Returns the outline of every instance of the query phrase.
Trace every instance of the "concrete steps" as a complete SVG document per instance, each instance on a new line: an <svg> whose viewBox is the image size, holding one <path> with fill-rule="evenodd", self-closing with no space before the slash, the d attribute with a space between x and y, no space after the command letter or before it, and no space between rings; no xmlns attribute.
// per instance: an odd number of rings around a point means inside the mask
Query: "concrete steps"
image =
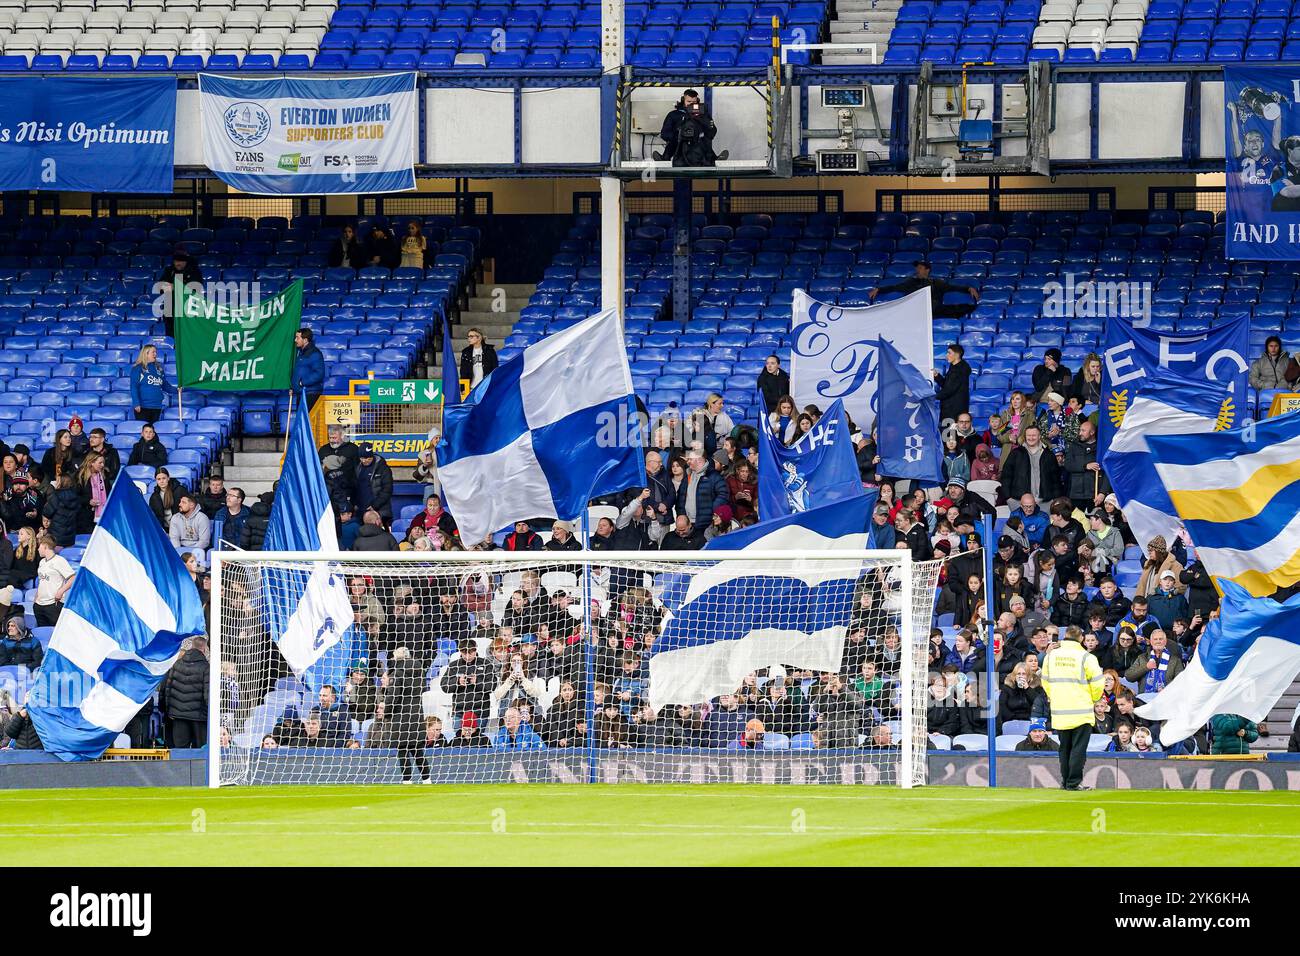
<svg viewBox="0 0 1300 956"><path fill-rule="evenodd" d="M1297 679L1272 709L1267 719L1270 733L1270 737L1258 739L1251 747L1251 751L1286 751L1291 733L1291 719L1300 701L1300 679Z"/></svg>
<svg viewBox="0 0 1300 956"><path fill-rule="evenodd" d="M243 438L238 449L234 451L232 461L224 467L223 474L227 487L239 487L245 492L246 503L251 504L260 494L272 490L273 482L279 478L283 445L283 438L274 436L252 436Z"/></svg>
<svg viewBox="0 0 1300 956"><path fill-rule="evenodd" d="M822 63L829 65L868 65L882 62L888 46L889 37L895 25L902 0L837 0L835 19L830 22L830 41L834 42L876 47L874 61L870 53L822 51Z"/></svg>
<svg viewBox="0 0 1300 956"><path fill-rule="evenodd" d="M523 309L536 289L536 284L499 284L489 281L479 283L475 295L468 300L468 307L460 312L457 323L453 328L453 342L457 356L466 345L465 334L469 328L479 328L489 343L498 349L511 333ZM432 349L434 356L428 371L431 377L441 376L442 352L440 345L435 345Z"/></svg>

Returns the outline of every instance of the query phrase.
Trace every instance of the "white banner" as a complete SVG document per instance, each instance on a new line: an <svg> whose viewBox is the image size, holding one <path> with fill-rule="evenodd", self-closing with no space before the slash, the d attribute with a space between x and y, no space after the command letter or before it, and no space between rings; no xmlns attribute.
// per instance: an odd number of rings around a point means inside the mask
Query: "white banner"
<svg viewBox="0 0 1300 956"><path fill-rule="evenodd" d="M811 403L824 410L839 397L858 429L869 430L877 415L875 398L878 378L877 337L889 341L911 365L930 376L933 369L933 340L930 290L924 288L898 299L867 307L843 307L814 300L801 289L793 292L791 386L798 410Z"/></svg>
<svg viewBox="0 0 1300 956"><path fill-rule="evenodd" d="M205 164L220 180L247 194L280 196L379 193L415 190L417 104L414 72L322 79L284 77L260 79L199 74Z"/></svg>

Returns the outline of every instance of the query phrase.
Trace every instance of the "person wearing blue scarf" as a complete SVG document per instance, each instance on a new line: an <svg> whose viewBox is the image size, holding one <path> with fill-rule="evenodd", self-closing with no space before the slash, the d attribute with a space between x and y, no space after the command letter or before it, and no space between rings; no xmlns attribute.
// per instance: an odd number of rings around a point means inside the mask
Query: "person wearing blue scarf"
<svg viewBox="0 0 1300 956"><path fill-rule="evenodd" d="M1129 682L1140 685L1142 693L1159 693L1183 671L1183 663L1179 654L1169 652L1167 645L1167 636L1163 630L1154 630L1149 636L1149 651L1145 658L1138 658L1124 675Z"/></svg>

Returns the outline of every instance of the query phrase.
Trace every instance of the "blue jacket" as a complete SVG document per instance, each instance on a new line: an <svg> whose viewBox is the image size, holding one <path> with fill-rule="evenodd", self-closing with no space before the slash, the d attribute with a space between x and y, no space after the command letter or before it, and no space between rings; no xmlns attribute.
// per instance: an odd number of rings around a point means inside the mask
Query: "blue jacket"
<svg viewBox="0 0 1300 956"><path fill-rule="evenodd" d="M506 726L501 726L493 740L493 745L496 749L518 751L540 750L545 749L545 745L540 737L528 723L521 722L512 741Z"/></svg>
<svg viewBox="0 0 1300 956"><path fill-rule="evenodd" d="M699 481L695 507L696 511L693 526L698 530L710 525L714 509L720 504L729 504L729 490L725 479L710 464ZM683 480L677 491L677 514L687 514L686 504L690 481Z"/></svg>
<svg viewBox="0 0 1300 956"><path fill-rule="evenodd" d="M1045 532L1050 522L1049 515L1040 508L1035 510L1032 515L1026 516L1021 508L1017 506L1010 511L1009 517L1016 517L1021 519L1025 536L1032 545L1043 543Z"/></svg>
<svg viewBox="0 0 1300 956"><path fill-rule="evenodd" d="M163 368L158 362L146 366L134 365L131 370L130 391L132 406L150 409L158 409L163 407L164 392L175 392L174 386L167 382Z"/></svg>
<svg viewBox="0 0 1300 956"><path fill-rule="evenodd" d="M943 666L954 665L963 673L969 673L982 671L986 667L985 646L982 640L976 639L972 646L972 651L964 660L954 648L949 650L943 662Z"/></svg>
<svg viewBox="0 0 1300 956"><path fill-rule="evenodd" d="M222 522L220 541L238 547L244 525L251 513L251 508L242 506L238 514L232 515L227 508L222 508L217 516Z"/></svg>
<svg viewBox="0 0 1300 956"><path fill-rule="evenodd" d="M313 343L298 351L292 375L292 384L295 391L304 391L312 395L319 395L323 390L325 368L323 355Z"/></svg>

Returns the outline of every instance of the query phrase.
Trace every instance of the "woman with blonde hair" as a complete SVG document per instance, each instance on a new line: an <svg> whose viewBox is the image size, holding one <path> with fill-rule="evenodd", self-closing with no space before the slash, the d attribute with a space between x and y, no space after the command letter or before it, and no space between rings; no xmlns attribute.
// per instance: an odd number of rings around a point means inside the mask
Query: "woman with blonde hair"
<svg viewBox="0 0 1300 956"><path fill-rule="evenodd" d="M40 558L37 547L37 537L35 529L28 525L18 527L17 542L13 551L13 560L7 571L7 579L0 576L0 586L10 584L17 588L23 588L36 576Z"/></svg>
<svg viewBox="0 0 1300 956"><path fill-rule="evenodd" d="M1006 677L998 700L998 710L999 732L1004 723L1009 720L1031 720L1036 706L1042 706L1045 693L1041 685L1041 676L1036 669L1031 671L1024 660L1016 663Z"/></svg>
<svg viewBox="0 0 1300 956"><path fill-rule="evenodd" d="M167 382L165 371L158 359L157 347L152 344L146 344L141 349L131 369L130 393L132 406L137 420L153 424L162 416L164 393L168 391L175 391L175 387Z"/></svg>
<svg viewBox="0 0 1300 956"><path fill-rule="evenodd" d="M471 327L467 332L467 345L461 352L459 373L461 380L468 380L471 389L477 385L499 365L494 347L486 341L480 329Z"/></svg>
<svg viewBox="0 0 1300 956"><path fill-rule="evenodd" d="M1025 428L1034 421L1034 411L1023 392L1017 390L1010 393L1008 407L1002 411L1000 416L1004 424L1004 434L1015 434L1017 441ZM1004 461L1006 454L1001 456Z"/></svg>
<svg viewBox="0 0 1300 956"><path fill-rule="evenodd" d="M1067 399L1073 397L1078 399L1081 407L1099 405L1101 400L1101 359L1096 353L1090 353L1085 358L1078 374L1073 379Z"/></svg>
<svg viewBox="0 0 1300 956"><path fill-rule="evenodd" d="M112 478L105 469L105 460L103 455L91 452L84 460L77 478L78 489L83 501L83 518L89 516L89 524L93 526L99 521L113 484Z"/></svg>
<svg viewBox="0 0 1300 956"><path fill-rule="evenodd" d="M422 231L422 224L417 220L413 219L407 222L406 232L401 244L401 267L408 268L424 269L427 246L427 240Z"/></svg>

